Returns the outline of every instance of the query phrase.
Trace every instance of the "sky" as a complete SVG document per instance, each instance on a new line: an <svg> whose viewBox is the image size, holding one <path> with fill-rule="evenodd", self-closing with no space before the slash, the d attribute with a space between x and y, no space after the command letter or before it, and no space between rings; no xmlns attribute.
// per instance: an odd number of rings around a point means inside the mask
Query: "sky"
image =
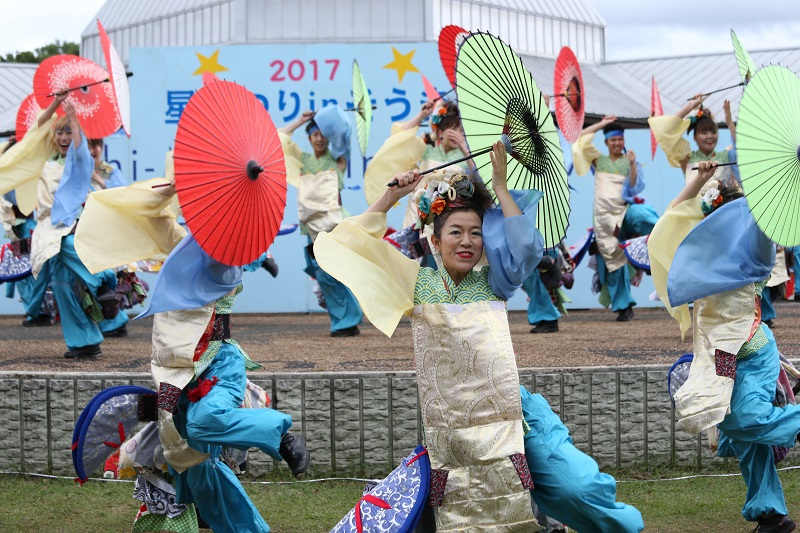
<svg viewBox="0 0 800 533"><path fill-rule="evenodd" d="M606 60L619 60L721 52L730 51L729 29L733 28L743 45L750 50L792 47L800 47L800 2L796 0L724 0L673 0L669 1L641 0L587 0L600 14L606 23ZM81 34L105 2L105 0L4 0L0 22L0 55L32 49L57 40L79 42Z"/></svg>

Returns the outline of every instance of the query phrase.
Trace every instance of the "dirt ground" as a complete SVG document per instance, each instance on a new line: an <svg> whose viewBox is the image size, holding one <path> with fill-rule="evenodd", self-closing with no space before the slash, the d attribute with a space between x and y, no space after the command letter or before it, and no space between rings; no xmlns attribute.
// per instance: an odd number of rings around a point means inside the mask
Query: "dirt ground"
<svg viewBox="0 0 800 533"><path fill-rule="evenodd" d="M231 321L233 335L252 358L262 364L267 372L381 371L414 370L410 322L404 318L391 340L367 323L361 325L361 335L350 338L330 338L329 321L326 313L308 314L235 314ZM613 365L670 364L681 354L692 351L691 333L681 342L677 323L662 309L637 309L634 319L628 323L617 323L615 314L607 310L576 310L560 320L560 331L554 334L532 335L524 312L509 312L509 320L519 367L565 367ZM0 371L149 372L152 319L129 322L129 337L107 339L102 345L103 355L95 360L82 361L68 360L63 357L65 347L60 326L29 328L21 327L22 316L1 316L0 324ZM800 357L800 303L778 302L774 333L781 351L791 358Z"/></svg>

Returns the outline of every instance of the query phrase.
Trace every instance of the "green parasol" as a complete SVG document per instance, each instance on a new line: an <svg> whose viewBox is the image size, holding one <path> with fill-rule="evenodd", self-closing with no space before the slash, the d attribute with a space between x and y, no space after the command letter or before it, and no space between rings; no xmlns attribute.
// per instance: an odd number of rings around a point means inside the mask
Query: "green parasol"
<svg viewBox="0 0 800 533"><path fill-rule="evenodd" d="M567 176L557 131L547 104L532 77L514 51L500 39L485 32L473 32L459 48L456 69L456 86L463 127L469 144L475 148L490 146L499 139L514 146L509 152L508 189L536 189L544 193L537 214L537 227L544 237L546 247L556 247L566 234L570 210ZM472 157L478 169L490 169L482 175L487 186L491 190L491 162L489 154L475 151Z"/></svg>
<svg viewBox="0 0 800 533"><path fill-rule="evenodd" d="M368 143L372 119L372 110L373 108L366 84L356 59L353 62L352 83L353 87L353 101L355 113L355 120L359 145L362 156L366 157Z"/></svg>
<svg viewBox="0 0 800 533"><path fill-rule="evenodd" d="M744 48L733 30L731 29L730 33L733 46L738 67L743 83L746 85L755 74L756 70L756 66L749 54Z"/></svg>
<svg viewBox="0 0 800 533"><path fill-rule="evenodd" d="M738 160L743 190L750 209L758 225L769 238L780 245L787 247L800 245L800 79L786 67L770 65L759 70L747 84L739 108L736 139Z"/></svg>

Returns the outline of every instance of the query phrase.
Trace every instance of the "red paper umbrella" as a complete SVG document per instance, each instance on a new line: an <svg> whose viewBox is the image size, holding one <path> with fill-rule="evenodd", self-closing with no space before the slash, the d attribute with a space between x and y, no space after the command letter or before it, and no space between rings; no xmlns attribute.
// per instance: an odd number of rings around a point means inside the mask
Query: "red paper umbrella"
<svg viewBox="0 0 800 533"><path fill-rule="evenodd" d="M33 82L35 96L40 108L47 109L56 94L65 90L71 90L67 100L73 105L84 132L88 138L102 138L117 132L121 126L121 120L108 73L95 63L87 59L70 55L57 55L44 60L37 69ZM60 107L56 114L63 115Z"/></svg>
<svg viewBox="0 0 800 533"><path fill-rule="evenodd" d="M559 128L568 142L573 143L578 140L584 121L584 87L581 72L577 58L569 47L563 47L560 52L555 65L554 82L554 91L556 115Z"/></svg>
<svg viewBox="0 0 800 533"><path fill-rule="evenodd" d="M183 215L195 239L205 252L221 263L233 266L245 265L257 259L272 243L280 227L286 202L286 170L283 153L277 131L268 113L253 93L233 82L219 80L205 85L192 96L184 110L178 125L174 149L175 185Z"/></svg>
<svg viewBox="0 0 800 533"><path fill-rule="evenodd" d="M439 99L440 95L433 84L429 81L425 75L422 75L423 86L425 91L426 97L429 101L434 101Z"/></svg>
<svg viewBox="0 0 800 533"><path fill-rule="evenodd" d="M15 136L18 143L24 137L28 130L34 126L36 122L41 109L37 103L34 95L31 94L24 99L17 113L15 129Z"/></svg>
<svg viewBox="0 0 800 533"><path fill-rule="evenodd" d="M110 75L110 82L115 101L118 109L122 126L129 138L131 129L130 100L130 91L126 71L123 63L119 55L110 40L99 20L97 22L101 44L107 68Z"/></svg>
<svg viewBox="0 0 800 533"><path fill-rule="evenodd" d="M663 116L663 110L659 92L656 83L654 76L653 75L651 86L651 111L650 116ZM657 142L654 134L651 129L651 158L654 159L657 148Z"/></svg>
<svg viewBox="0 0 800 533"><path fill-rule="evenodd" d="M456 88L455 76L455 72L458 49L463 42L470 34L467 30L455 25L448 25L441 30L438 40L438 46L440 59L446 75L453 88Z"/></svg>

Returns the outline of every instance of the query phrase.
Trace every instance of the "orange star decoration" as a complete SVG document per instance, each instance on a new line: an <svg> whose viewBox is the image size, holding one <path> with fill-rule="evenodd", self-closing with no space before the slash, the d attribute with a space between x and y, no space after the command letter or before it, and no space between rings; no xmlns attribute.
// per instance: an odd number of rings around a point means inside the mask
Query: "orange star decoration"
<svg viewBox="0 0 800 533"><path fill-rule="evenodd" d="M228 68L221 65L218 60L219 52L218 48L214 53L207 57L201 54L196 52L197 57L200 62L200 66L194 71L192 75L201 75L204 73L211 73L215 74L221 72L230 70Z"/></svg>
<svg viewBox="0 0 800 533"><path fill-rule="evenodd" d="M415 53L415 49L406 54L401 54L396 48L392 47L393 61L382 67L383 68L396 70L398 77L398 82L402 82L403 79L406 73L411 72L420 72L420 70L412 64L413 57Z"/></svg>

